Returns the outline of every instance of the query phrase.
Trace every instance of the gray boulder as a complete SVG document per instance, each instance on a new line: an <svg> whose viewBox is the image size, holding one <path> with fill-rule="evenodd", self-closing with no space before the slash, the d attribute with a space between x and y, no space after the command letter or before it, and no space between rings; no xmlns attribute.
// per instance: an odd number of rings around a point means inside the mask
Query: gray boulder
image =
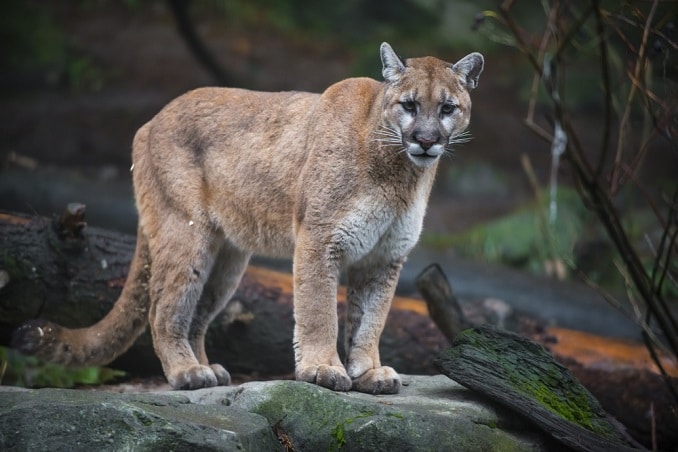
<svg viewBox="0 0 678 452"><path fill-rule="evenodd" d="M0 391L0 450L35 451L122 451L165 450L182 451L205 450L242 450L253 451L276 450L280 445L263 417L235 408L213 404L203 405L190 403L188 398L180 394L121 394L98 391L85 391L58 389L43 389L26 391Z"/></svg>
<svg viewBox="0 0 678 452"><path fill-rule="evenodd" d="M237 386L188 391L162 391L149 393L123 394L99 391L43 389L39 390L19 390L0 386L0 450L117 450L220 450L261 451L287 450L304 451L334 450L351 451L502 451L551 450L556 445L524 419L493 404L444 376L404 376L404 385L399 395L375 396L358 393L337 393L306 383L291 381L252 382Z"/></svg>

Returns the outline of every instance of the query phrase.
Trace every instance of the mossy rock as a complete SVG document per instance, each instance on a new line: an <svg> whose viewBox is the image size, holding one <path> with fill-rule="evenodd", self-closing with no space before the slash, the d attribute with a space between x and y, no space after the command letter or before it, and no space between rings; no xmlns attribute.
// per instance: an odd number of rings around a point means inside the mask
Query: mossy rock
<svg viewBox="0 0 678 452"><path fill-rule="evenodd" d="M611 450L634 450L635 445L625 431L624 427L606 413L598 402L565 367L556 362L547 350L527 338L489 326L482 326L463 331L455 340L452 347L441 353L434 363L442 373L469 388L479 392L522 414L563 444L576 450L588 451Z"/></svg>
<svg viewBox="0 0 678 452"><path fill-rule="evenodd" d="M22 390L0 386L0 450L102 450L221 450L260 451L293 450L297 452L316 451L461 451L467 452L554 451L562 450L558 443L521 417L443 375L429 376L402 376L403 386L399 394L377 396L354 392L340 393L306 383L294 381L249 382L238 386L208 388L192 391L161 391L153 393L127 394L61 389Z"/></svg>
<svg viewBox="0 0 678 452"><path fill-rule="evenodd" d="M80 391L60 389L40 389L42 390L2 392L0 396L0 450L41 450L62 451L85 450L110 451L128 450L143 451L165 450L182 451L236 451L283 450L263 417L234 408L215 405L203 405L191 404L188 399L178 393L169 395L147 394L125 395L94 391Z"/></svg>
<svg viewBox="0 0 678 452"><path fill-rule="evenodd" d="M367 451L378 450L401 451L443 451L452 450L475 451L511 451L544 450L544 444L539 436L513 434L514 425L507 425L503 417L481 401L468 398L468 391L441 375L437 381L432 377L405 377L405 385L399 395L375 396L353 392L339 393L310 384L291 381L281 381L268 384L256 383L257 391L249 390L249 384L242 385L243 391L234 394L227 403L231 406L261 415L267 419L282 442L287 442L297 451Z"/></svg>

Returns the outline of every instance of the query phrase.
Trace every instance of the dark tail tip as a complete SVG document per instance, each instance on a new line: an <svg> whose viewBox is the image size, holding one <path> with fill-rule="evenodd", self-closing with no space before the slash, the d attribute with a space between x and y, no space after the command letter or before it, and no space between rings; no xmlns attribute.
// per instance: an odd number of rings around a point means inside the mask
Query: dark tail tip
<svg viewBox="0 0 678 452"><path fill-rule="evenodd" d="M29 355L41 355L40 351L45 351L54 343L59 331L61 327L51 322L41 319L35 319L27 322L13 332L11 343L11 347L20 351L21 353Z"/></svg>

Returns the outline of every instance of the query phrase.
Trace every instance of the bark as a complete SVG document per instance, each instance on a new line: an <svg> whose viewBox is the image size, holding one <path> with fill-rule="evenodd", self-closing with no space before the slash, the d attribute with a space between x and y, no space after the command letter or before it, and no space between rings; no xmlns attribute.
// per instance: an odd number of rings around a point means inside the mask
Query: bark
<svg viewBox="0 0 678 452"><path fill-rule="evenodd" d="M431 317L441 331L452 342L460 332L470 326L469 322L465 318L464 314L457 298L454 294L453 290L447 278L438 264L432 264L423 270L416 279L416 286L426 302Z"/></svg>

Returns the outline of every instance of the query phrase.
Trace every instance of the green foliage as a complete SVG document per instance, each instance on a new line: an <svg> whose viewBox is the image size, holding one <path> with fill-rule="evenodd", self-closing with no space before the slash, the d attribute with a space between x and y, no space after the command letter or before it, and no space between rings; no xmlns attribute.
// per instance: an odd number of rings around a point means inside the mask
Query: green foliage
<svg viewBox="0 0 678 452"><path fill-rule="evenodd" d="M35 8L20 0L13 0L3 4L3 12L0 16L0 40L3 44L1 58L4 66L27 70L58 64L66 59L66 37L48 13L44 10Z"/></svg>
<svg viewBox="0 0 678 452"><path fill-rule="evenodd" d="M350 47L353 60L352 73L377 77L379 73L374 73L374 48L380 41L390 41L404 56L421 54L423 47L430 53L436 48L442 49L457 48L461 49L455 57L459 57L470 49L485 51L495 45L471 30L475 15L484 8L490 7L494 3L489 0L454 2L432 2L428 0L405 0L387 3L377 0L348 0L341 2L325 0L217 0L209 3L195 3L194 8L195 12L221 15L230 27L246 27L271 28L294 38L307 41L339 42L343 48Z"/></svg>
<svg viewBox="0 0 678 452"><path fill-rule="evenodd" d="M533 202L504 217L476 227L463 233L448 235L425 234L422 241L424 245L439 247L453 247L463 256L529 269L537 273L543 273L545 261L561 260L573 262L575 245L585 229L588 215L576 192L571 189L560 188L557 197L558 212L556 221L552 224L548 219L548 197L546 193L541 193L538 201Z"/></svg>
<svg viewBox="0 0 678 452"><path fill-rule="evenodd" d="M103 70L93 62L90 58L82 56L83 57L74 57L70 59L66 69L67 78L71 87L77 90L80 89L90 89L96 91L102 88L104 77Z"/></svg>
<svg viewBox="0 0 678 452"><path fill-rule="evenodd" d="M3 6L3 12L0 16L0 40L3 44L0 51L0 64L6 76L37 81L51 85L64 84L76 90L86 89L95 91L101 88L105 79L105 72L92 59L74 46L67 34L55 20L49 8L39 8L30 3L13 0Z"/></svg>
<svg viewBox="0 0 678 452"><path fill-rule="evenodd" d="M48 387L59 388L71 388L77 385L97 385L109 382L124 376L126 372L103 367L89 367L73 369L61 365L41 362L38 358L24 356L12 349L0 347L0 383L4 385L20 386L30 388Z"/></svg>
<svg viewBox="0 0 678 452"><path fill-rule="evenodd" d="M307 0L230 0L213 2L217 10L222 11L230 22L237 23L265 24L279 30L299 35L332 36L344 42L361 42L376 34L381 34L394 24L398 24L401 32L410 34L416 31L415 39L430 35L440 23L440 19L430 6L413 0L407 0L392 3L387 6L378 0L347 0L342 2Z"/></svg>

